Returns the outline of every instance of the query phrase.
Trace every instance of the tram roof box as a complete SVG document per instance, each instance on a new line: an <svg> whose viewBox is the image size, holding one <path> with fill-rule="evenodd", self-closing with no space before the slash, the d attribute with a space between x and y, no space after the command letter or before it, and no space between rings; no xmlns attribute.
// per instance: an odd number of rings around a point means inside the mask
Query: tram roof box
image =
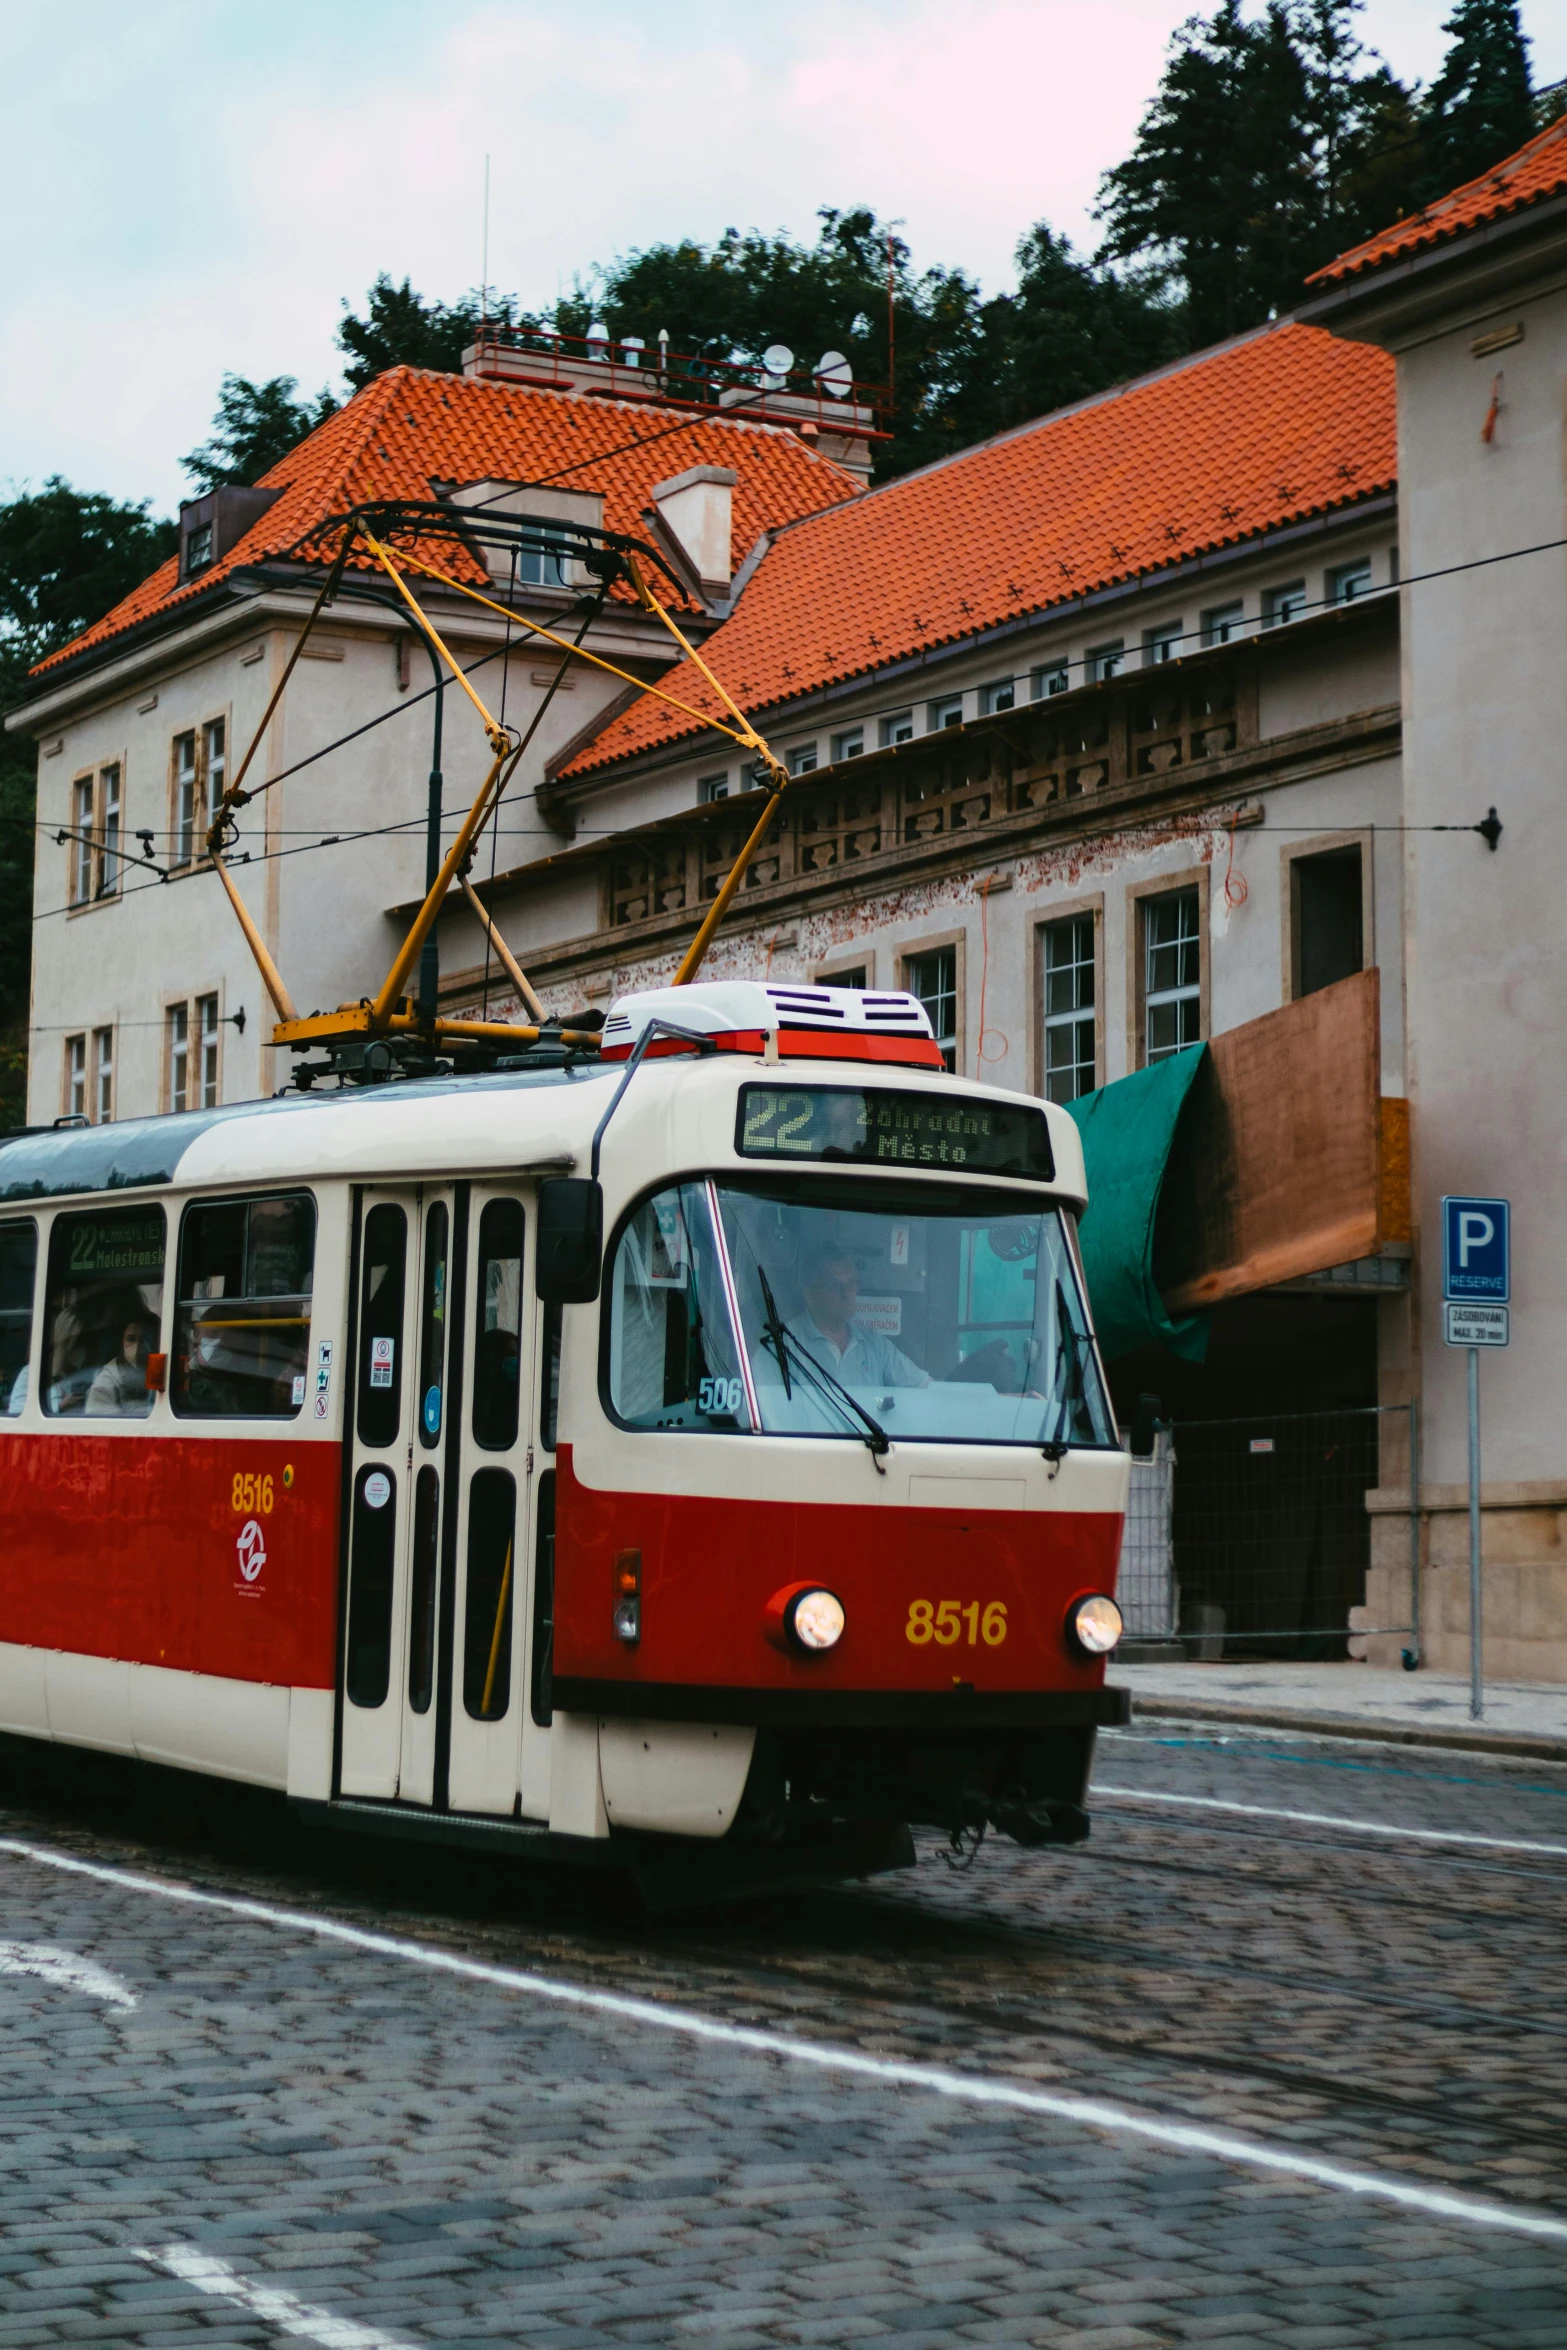
<svg viewBox="0 0 1567 2350"><path fill-rule="evenodd" d="M712 1038L720 1049L755 1053L763 1050L769 1037L777 1037L779 1052L788 1056L882 1062L940 1070L945 1066L923 1004L912 994L734 979L635 992L612 1003L602 1034L602 1052L609 1060L626 1058L653 1021Z"/></svg>

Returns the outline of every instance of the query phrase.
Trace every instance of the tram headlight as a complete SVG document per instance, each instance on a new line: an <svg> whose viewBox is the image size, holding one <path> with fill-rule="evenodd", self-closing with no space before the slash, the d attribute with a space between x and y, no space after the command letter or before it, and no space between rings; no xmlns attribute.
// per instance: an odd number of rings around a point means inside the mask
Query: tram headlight
<svg viewBox="0 0 1567 2350"><path fill-rule="evenodd" d="M799 1583L774 1594L764 1613L764 1625L768 1638L790 1655L820 1655L836 1647L843 1635L847 1618L842 1601L826 1587Z"/></svg>
<svg viewBox="0 0 1567 2350"><path fill-rule="evenodd" d="M1094 1659L1109 1654L1120 1640L1124 1627L1122 1613L1114 1600L1103 1594L1095 1594L1075 1601L1070 1609L1066 1626L1069 1642L1083 1655Z"/></svg>
<svg viewBox="0 0 1567 2350"><path fill-rule="evenodd" d="M800 1646L812 1652L826 1651L836 1646L845 1629L845 1610L837 1596L825 1588L813 1588L801 1594L793 1603L789 1626L794 1638Z"/></svg>

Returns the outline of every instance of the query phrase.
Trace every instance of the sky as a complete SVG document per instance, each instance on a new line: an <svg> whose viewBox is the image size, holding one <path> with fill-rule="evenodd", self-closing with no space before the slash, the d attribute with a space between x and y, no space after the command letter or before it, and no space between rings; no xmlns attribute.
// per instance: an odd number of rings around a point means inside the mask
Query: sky
<svg viewBox="0 0 1567 2350"><path fill-rule="evenodd" d="M491 156L489 282L529 304L546 303L596 261L666 239L710 240L729 224L811 237L818 206L866 204L901 227L917 265L963 266L991 292L1011 284L1016 238L1040 217L1090 250L1098 175L1128 152L1185 0L790 0L788 7L736 9L729 0L344 0L89 0L0 0L0 137L7 157L6 262L0 287L0 494L61 473L79 486L172 509L189 490L179 457L206 437L222 372L340 385L335 323L383 268L446 300L481 280L485 154ZM1405 80L1429 79L1440 61L1448 0L1366 0L1361 32ZM1537 86L1567 77L1567 0L1523 0Z"/></svg>

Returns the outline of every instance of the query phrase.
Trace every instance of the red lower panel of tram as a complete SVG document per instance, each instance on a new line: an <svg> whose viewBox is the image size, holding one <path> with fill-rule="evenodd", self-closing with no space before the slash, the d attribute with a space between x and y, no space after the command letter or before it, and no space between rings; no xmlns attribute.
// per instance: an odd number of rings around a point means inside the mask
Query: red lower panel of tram
<svg viewBox="0 0 1567 2350"><path fill-rule="evenodd" d="M0 1641L284 1686L330 1688L334 1683L341 1455L336 1444L138 1438L53 1433L0 1437Z"/></svg>
<svg viewBox="0 0 1567 2350"><path fill-rule="evenodd" d="M1069 1603L1092 1590L1113 1593L1122 1522L1117 1514L861 1506L592 1490L575 1481L569 1445L559 1450L553 1648L556 1676L637 1683L804 1690L947 1692L958 1682L995 1693L1098 1689L1105 1666L1069 1651L1063 1629ZM768 1637L767 1604L777 1592L804 1582L828 1585L845 1606L846 1630L835 1650L806 1658L783 1653ZM640 1585L640 1640L632 1646L613 1632L619 1575L634 1570Z"/></svg>

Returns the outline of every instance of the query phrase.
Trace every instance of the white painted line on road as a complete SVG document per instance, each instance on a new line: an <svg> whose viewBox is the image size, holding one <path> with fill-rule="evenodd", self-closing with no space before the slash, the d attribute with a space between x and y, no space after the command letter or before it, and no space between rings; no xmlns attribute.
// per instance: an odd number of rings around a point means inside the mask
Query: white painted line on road
<svg viewBox="0 0 1567 2350"><path fill-rule="evenodd" d="M321 2310L280 2289L252 2283L221 2260L190 2246L170 2245L157 2250L137 2248L133 2255L206 2293L225 2300L286 2333L321 2346L321 2350L412 2350L410 2345L380 2329Z"/></svg>
<svg viewBox="0 0 1567 2350"><path fill-rule="evenodd" d="M848 2048L734 2024L655 2001L607 1992L463 1956L329 1918L240 1897L219 1894L64 1854L16 1839L0 1839L0 1852L167 1902L213 1910L524 1995L715 2044L897 2087L921 2090L960 2102L1057 2118L1092 2129L1287 2177L1470 2224L1567 2243L1567 2221L1526 2208L1457 2195L1401 2178L1326 2161L1220 2130L1177 2122L1097 2099L1058 2094L912 2061L867 2056Z"/></svg>
<svg viewBox="0 0 1567 2350"><path fill-rule="evenodd" d="M95 1997L125 2009L135 2009L137 1998L122 1980L95 1962L68 1949L52 1945L0 1940L0 1974L33 1977L58 1987Z"/></svg>
<svg viewBox="0 0 1567 2350"><path fill-rule="evenodd" d="M1245 1803L1239 1801L1162 1791L1150 1791L1107 1784L1090 1787L1090 1801L1112 1800L1203 1809L1246 1816L1333 1828L1366 1836L1404 1839L1435 1844L1567 1859L1567 1844L1487 1837L1477 1834L1424 1828Z"/></svg>

